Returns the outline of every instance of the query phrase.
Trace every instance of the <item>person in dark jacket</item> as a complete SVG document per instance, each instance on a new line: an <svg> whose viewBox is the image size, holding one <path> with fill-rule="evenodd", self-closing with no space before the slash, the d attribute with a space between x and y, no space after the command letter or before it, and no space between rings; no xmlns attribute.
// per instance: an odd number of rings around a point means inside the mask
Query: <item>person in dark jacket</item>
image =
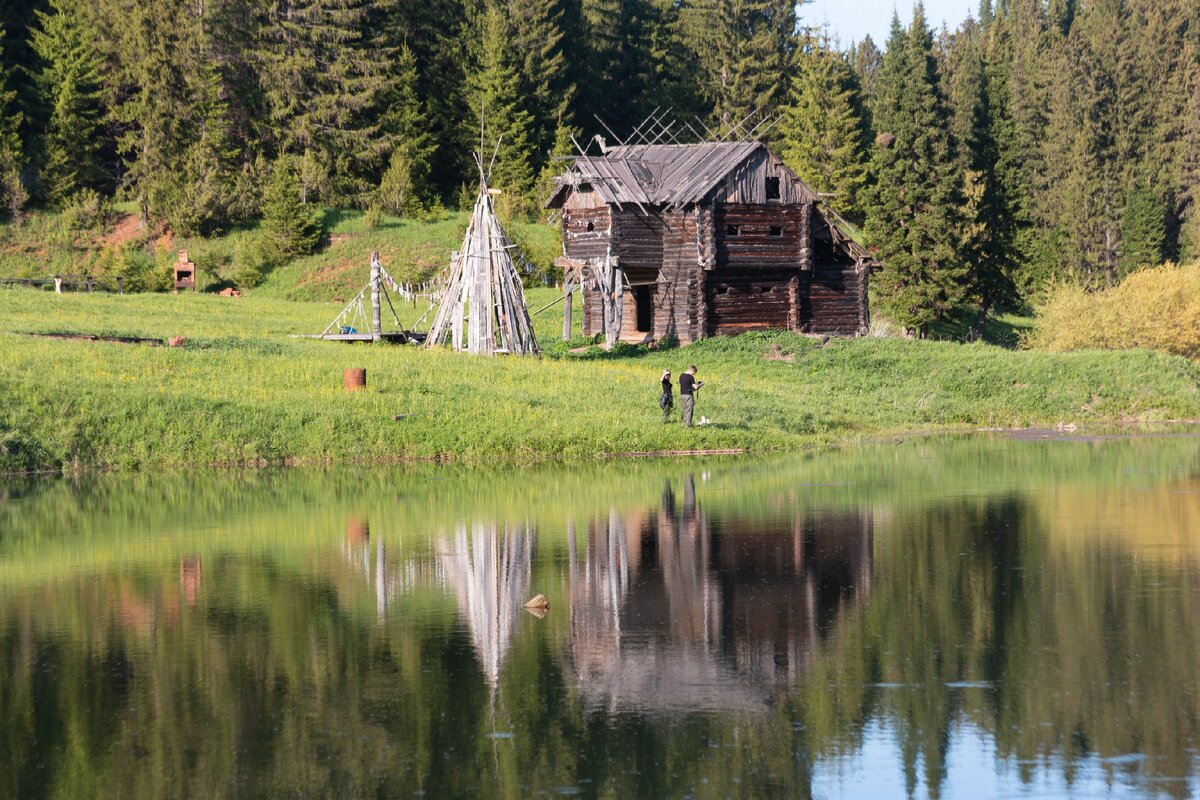
<svg viewBox="0 0 1200 800"><path fill-rule="evenodd" d="M663 414L663 424L669 422L669 416L674 404L673 395L673 385L671 381L671 370L664 370L661 383L662 391L659 404Z"/></svg>
<svg viewBox="0 0 1200 800"><path fill-rule="evenodd" d="M682 412L682 419L684 427L692 427L695 394L703 384L694 379L698 368L693 364L681 375L679 383Z"/></svg>

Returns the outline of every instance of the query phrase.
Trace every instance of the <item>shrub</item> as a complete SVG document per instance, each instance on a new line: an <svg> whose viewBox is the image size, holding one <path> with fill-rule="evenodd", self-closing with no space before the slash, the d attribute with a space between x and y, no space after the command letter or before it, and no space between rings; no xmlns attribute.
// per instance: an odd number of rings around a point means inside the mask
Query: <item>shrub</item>
<svg viewBox="0 0 1200 800"><path fill-rule="evenodd" d="M248 237L239 243L234 255L233 268L231 278L238 287L242 289L254 288L262 283L270 269L264 257L259 239Z"/></svg>
<svg viewBox="0 0 1200 800"><path fill-rule="evenodd" d="M401 217L418 215L422 209L417 189L417 182L414 176L414 166L406 148L400 146L392 154L388 167L372 197L370 208L395 216Z"/></svg>
<svg viewBox="0 0 1200 800"><path fill-rule="evenodd" d="M85 188L73 194L63 209L60 219L63 225L73 234L102 229L112 219L112 206L111 199L101 195L94 190Z"/></svg>
<svg viewBox="0 0 1200 800"><path fill-rule="evenodd" d="M363 229L369 231L374 231L382 224L383 218L383 212L378 205L371 204L363 216Z"/></svg>
<svg viewBox="0 0 1200 800"><path fill-rule="evenodd" d="M1032 333L1024 339L1027 346L1055 351L1083 349L1116 349L1145 348L1200 359L1200 261L1188 266L1168 265L1134 272L1113 288L1091 293L1076 285L1061 285L1051 288L1038 308L1037 323Z"/></svg>
<svg viewBox="0 0 1200 800"><path fill-rule="evenodd" d="M551 239L531 235L530 225L515 224L511 223L506 226L506 232L514 247L513 256L522 278L527 286L548 285L561 278L561 270L554 266L554 261L561 253L561 248Z"/></svg>
<svg viewBox="0 0 1200 800"><path fill-rule="evenodd" d="M53 464L53 458L38 441L25 432L4 429L0 426L0 474L29 472L46 468Z"/></svg>
<svg viewBox="0 0 1200 800"><path fill-rule="evenodd" d="M124 277L124 291L129 292L142 292L163 291L170 287L170 266L164 268L151 254L131 243L121 245L106 246L97 254L89 269L91 275L103 279L110 285L115 285L117 276Z"/></svg>

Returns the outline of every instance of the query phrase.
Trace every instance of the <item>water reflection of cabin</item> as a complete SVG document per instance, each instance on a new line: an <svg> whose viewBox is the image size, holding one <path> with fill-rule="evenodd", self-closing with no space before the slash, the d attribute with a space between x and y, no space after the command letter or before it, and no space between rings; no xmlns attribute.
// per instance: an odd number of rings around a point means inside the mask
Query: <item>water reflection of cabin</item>
<svg viewBox="0 0 1200 800"><path fill-rule="evenodd" d="M606 322L603 280L609 278L621 301L606 318L615 320L621 341L637 342L672 337L684 344L707 336L763 329L782 329L853 336L868 330L867 290L870 269L879 266L864 249L853 242L816 195L761 142L712 142L697 144L620 146L606 149L601 156L578 157L562 177L547 206L561 210L565 255L560 265L583 274L583 333L590 336L604 331Z"/></svg>
<svg viewBox="0 0 1200 800"><path fill-rule="evenodd" d="M670 495L659 512L615 514L588 524L585 550L570 550L572 660L584 697L592 706L629 709L761 708L776 682L792 680L804 672L817 651L820 640L865 599L871 588L873 525L869 515L858 512L806 512L785 520L749 520L731 516L709 517L697 509L688 489L678 512Z"/></svg>

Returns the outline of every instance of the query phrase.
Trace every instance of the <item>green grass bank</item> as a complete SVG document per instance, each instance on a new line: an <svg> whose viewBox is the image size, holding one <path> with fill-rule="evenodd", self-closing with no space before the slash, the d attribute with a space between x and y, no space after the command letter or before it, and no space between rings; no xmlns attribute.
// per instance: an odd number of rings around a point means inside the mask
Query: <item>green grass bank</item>
<svg viewBox="0 0 1200 800"><path fill-rule="evenodd" d="M262 292L235 299L206 295L63 295L16 288L0 291L0 471L88 468L141 469L203 465L395 461L439 458L456 461L574 459L632 452L718 449L789 450L903 431L966 427L1017 427L1065 422L1087 427L1124 420L1200 418L1200 367L1186 359L1142 351L1053 353L1008 350L990 345L884 339L819 341L785 332L710 339L682 349L624 348L612 353L561 343L561 310L555 307L535 319L546 354L541 359L483 358L407 346L357 345L289 338L289 334L319 332L341 308L337 303L287 301ZM678 373L694 362L706 384L696 410L713 423L689 430L662 424L657 404L659 372L666 366ZM187 338L184 348L37 338L31 331ZM349 366L368 369L368 390L348 395L342 388L342 371ZM554 300L554 289L530 291L532 309ZM424 309L405 305L399 308L407 323Z"/></svg>

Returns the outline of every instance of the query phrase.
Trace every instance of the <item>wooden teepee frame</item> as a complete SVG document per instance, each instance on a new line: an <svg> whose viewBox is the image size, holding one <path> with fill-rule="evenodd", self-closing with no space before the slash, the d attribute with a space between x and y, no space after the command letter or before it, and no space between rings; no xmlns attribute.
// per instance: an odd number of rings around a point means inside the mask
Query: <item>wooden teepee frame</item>
<svg viewBox="0 0 1200 800"><path fill-rule="evenodd" d="M489 355L500 353L535 355L540 353L524 296L521 280L511 255L514 249L496 215L482 160L478 159L480 167L479 191L461 249L452 259L449 278L436 315L425 342L426 348L448 343L456 350Z"/></svg>

